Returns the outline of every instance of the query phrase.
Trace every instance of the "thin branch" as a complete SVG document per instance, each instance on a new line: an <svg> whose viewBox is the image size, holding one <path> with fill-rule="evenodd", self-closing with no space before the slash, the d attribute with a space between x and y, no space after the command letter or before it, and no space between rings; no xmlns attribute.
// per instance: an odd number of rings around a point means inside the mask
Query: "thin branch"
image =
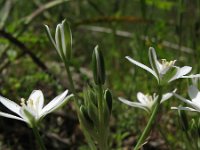
<svg viewBox="0 0 200 150"><path fill-rule="evenodd" d="M73 24L73 25L77 26L86 24L99 23L104 23L117 22L121 22L136 23L153 23L153 21L152 20L148 20L140 18L141 17L127 16L101 16L97 17L89 19L82 20Z"/></svg>
<svg viewBox="0 0 200 150"><path fill-rule="evenodd" d="M41 6L36 10L28 16L24 18L24 20L25 24L29 24L33 19L43 12L50 8L65 2L71 1L69 0L55 0L50 2L49 2Z"/></svg>
<svg viewBox="0 0 200 150"><path fill-rule="evenodd" d="M12 43L16 45L16 46L20 48L20 50L30 56L33 61L43 70L47 71L48 70L46 65L36 56L35 55L35 54L31 52L31 50L26 47L23 43L16 38L14 37L9 33L3 30L0 30L0 35L8 40Z"/></svg>
<svg viewBox="0 0 200 150"><path fill-rule="evenodd" d="M194 51L194 50L188 47L182 46L180 48L179 44L174 43L164 40L161 43L164 47L168 47L172 49L179 50L186 53L193 53ZM107 33L109 34L113 32L112 29L103 27L95 26L81 26L78 28L82 29L96 32ZM133 37L133 33L131 33L127 31L118 30L114 33L118 36L129 38L132 38ZM155 38L151 38L147 36L143 36L143 34L140 38L145 41L150 39L151 41L155 41Z"/></svg>

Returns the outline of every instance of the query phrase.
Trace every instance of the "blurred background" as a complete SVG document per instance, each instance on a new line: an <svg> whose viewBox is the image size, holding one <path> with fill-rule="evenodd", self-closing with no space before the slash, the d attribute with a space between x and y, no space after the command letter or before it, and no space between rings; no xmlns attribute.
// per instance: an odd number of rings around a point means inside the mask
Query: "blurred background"
<svg viewBox="0 0 200 150"><path fill-rule="evenodd" d="M148 47L153 46L156 50L159 59L164 58L168 60L178 60L176 65L181 66L189 65L193 67L193 73L199 73L200 65L199 61L200 51L200 0L127 0L28 0L0 0L0 94L18 103L20 102L20 98L28 98L33 89L41 89L45 96L45 104L61 92L68 88L68 82L64 66L56 52L49 41L44 28L44 24L48 24L53 34L58 23L65 19L70 23L73 37L73 56L71 69L77 90L82 97L82 92L86 85L93 82L92 76L91 57L94 47L98 44L104 55L106 67L107 81L105 87L109 87L112 91L114 97L112 117L110 123L110 146L114 149L119 149L129 150L136 143L139 135L144 128L149 117L147 113L140 109L129 107L118 101L119 96L136 101L136 93L139 91L152 94L157 91L157 83L154 78L143 70L133 65L124 58L127 55L145 64L149 65L148 58ZM66 106L45 118L40 128L41 134L48 149L71 150L85 150L89 149L80 128L72 100ZM184 137L177 119L177 111L170 110L170 106L178 106L181 102L172 97L168 102L164 103L158 118L160 124L154 128L149 139L149 143L145 145L144 149L151 150L186 149L184 142ZM18 121L0 117L0 149L5 150L34 150L38 148L31 130L23 123ZM178 93L186 97L187 95L187 86L190 81L184 80L179 80L165 88L165 92L171 91L178 86ZM9 111L0 104L0 111ZM197 114L187 114L193 117L198 117Z"/></svg>

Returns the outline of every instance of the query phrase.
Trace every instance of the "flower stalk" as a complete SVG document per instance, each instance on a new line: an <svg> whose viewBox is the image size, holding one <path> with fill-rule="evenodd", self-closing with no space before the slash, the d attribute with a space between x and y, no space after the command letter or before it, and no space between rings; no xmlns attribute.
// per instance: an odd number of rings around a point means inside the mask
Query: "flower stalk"
<svg viewBox="0 0 200 150"><path fill-rule="evenodd" d="M66 21L64 20L59 24L57 25L55 35L55 39L53 39L49 28L46 24L45 26L45 30L46 28L47 35L50 41L56 50L58 54L63 62L65 66L65 67L68 77L70 85L69 84L71 92L74 94L75 100L75 105L77 112L79 111L78 106L79 108L78 101L78 95L75 89L74 84L70 70L70 64L72 56L72 36L69 24L64 22ZM66 25L66 29L65 27Z"/></svg>
<svg viewBox="0 0 200 150"><path fill-rule="evenodd" d="M155 106L150 117L150 119L149 119L147 124L137 143L134 149L135 150L139 150L139 149L142 145L149 134L155 122L156 117L159 111L161 98L162 98L162 87L160 86L158 86L159 92L159 96Z"/></svg>
<svg viewBox="0 0 200 150"><path fill-rule="evenodd" d="M41 137L37 128L38 127L33 127L32 129L35 136L37 142L40 148L40 150L46 150L45 146Z"/></svg>

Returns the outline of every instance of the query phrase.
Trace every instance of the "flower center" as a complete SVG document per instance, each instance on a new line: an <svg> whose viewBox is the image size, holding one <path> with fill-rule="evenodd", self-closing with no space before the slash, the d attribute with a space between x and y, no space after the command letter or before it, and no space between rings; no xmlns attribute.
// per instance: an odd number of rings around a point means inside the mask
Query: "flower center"
<svg viewBox="0 0 200 150"><path fill-rule="evenodd" d="M25 100L26 99L22 98L21 99L20 105L23 106L27 105L25 104Z"/></svg>
<svg viewBox="0 0 200 150"><path fill-rule="evenodd" d="M163 69L173 67L171 66L175 66L174 65L176 61L177 60L169 61L165 60L167 59L161 59L161 63L163 67Z"/></svg>
<svg viewBox="0 0 200 150"><path fill-rule="evenodd" d="M173 67L176 61L177 60L169 61L165 60L167 59L161 59L160 72L159 70L160 74L166 74L166 73L169 69Z"/></svg>
<svg viewBox="0 0 200 150"><path fill-rule="evenodd" d="M30 108L34 108L34 103L32 99L28 99L27 102L27 106Z"/></svg>
<svg viewBox="0 0 200 150"><path fill-rule="evenodd" d="M28 99L26 102L24 98L21 98L21 100L20 104L22 107L27 106L27 107L33 109L31 110L35 110L35 105L33 100L32 99Z"/></svg>
<svg viewBox="0 0 200 150"><path fill-rule="evenodd" d="M152 102L153 100L152 96L148 94L144 95L146 96L149 102Z"/></svg>

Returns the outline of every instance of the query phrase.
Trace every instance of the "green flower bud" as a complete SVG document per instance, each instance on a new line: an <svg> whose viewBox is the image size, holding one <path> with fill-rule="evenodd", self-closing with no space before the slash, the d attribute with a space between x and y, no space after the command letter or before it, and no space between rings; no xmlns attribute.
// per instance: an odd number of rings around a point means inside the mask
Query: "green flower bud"
<svg viewBox="0 0 200 150"><path fill-rule="evenodd" d="M97 108L93 103L89 103L88 108L88 114L91 119L95 125L97 125L99 121L98 113L98 109Z"/></svg>
<svg viewBox="0 0 200 150"><path fill-rule="evenodd" d="M105 92L105 96L104 94L106 102L106 103L110 113L111 113L112 109L112 95L109 89L108 88Z"/></svg>
<svg viewBox="0 0 200 150"><path fill-rule="evenodd" d="M72 36L70 28L68 22L67 24L66 31L65 28L65 20L63 20L62 23L58 24L56 28L55 37L55 39L53 39L53 38L50 31L48 26L46 24L45 26L47 33L47 34L49 38L51 43L52 43L60 57L63 61L68 63L69 62L71 58L72 44Z"/></svg>
<svg viewBox="0 0 200 150"><path fill-rule="evenodd" d="M92 56L93 66L93 77L96 85L103 85L105 82L105 69L103 56L100 50L98 50L98 46L96 46L93 52L93 58Z"/></svg>
<svg viewBox="0 0 200 150"><path fill-rule="evenodd" d="M82 105L80 108L80 116L79 114L81 121L82 125L88 130L92 130L94 126L93 122L90 118L85 107L85 106Z"/></svg>

